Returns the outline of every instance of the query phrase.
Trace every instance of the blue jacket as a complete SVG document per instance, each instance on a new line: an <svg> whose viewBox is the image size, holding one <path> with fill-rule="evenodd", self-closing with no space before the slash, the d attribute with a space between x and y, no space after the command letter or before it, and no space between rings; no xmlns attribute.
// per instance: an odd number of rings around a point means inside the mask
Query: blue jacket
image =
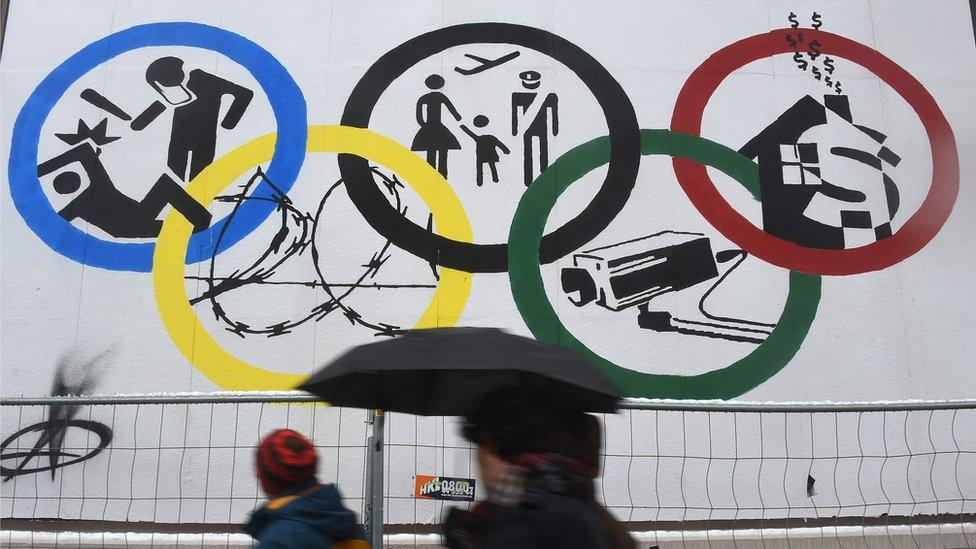
<svg viewBox="0 0 976 549"><path fill-rule="evenodd" d="M334 484L321 485L312 480L280 494L263 507L254 512L245 526L245 531L259 541L258 549L276 549L304 547L330 549L337 543L344 540L364 538L363 532L352 511L343 506L339 492Z"/></svg>

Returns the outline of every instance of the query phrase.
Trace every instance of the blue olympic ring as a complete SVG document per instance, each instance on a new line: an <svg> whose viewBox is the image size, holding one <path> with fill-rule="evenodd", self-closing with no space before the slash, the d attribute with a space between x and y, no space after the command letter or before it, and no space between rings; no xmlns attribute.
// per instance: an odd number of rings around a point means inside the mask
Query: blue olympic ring
<svg viewBox="0 0 976 549"><path fill-rule="evenodd" d="M266 174L285 193L293 185L304 161L307 136L307 109L304 96L293 78L274 56L253 42L235 33L203 24L184 22L170 22L141 25L114 33L87 46L57 67L39 84L22 108L14 125L8 169L11 195L16 208L32 231L57 253L83 264L111 270L150 272L155 243L132 243L101 240L73 226L55 211L43 191L37 173L38 144L42 127L52 109L73 83L95 67L123 53L139 48L155 46L184 46L201 48L221 53L247 69L258 82L268 98L276 119L277 140L273 157ZM274 211L273 201L251 200L237 211L233 225L224 233L216 253L229 248L259 226ZM226 219L214 223L207 229L193 235L187 253L187 264L209 259L215 253L214 245ZM263 181L255 190L253 196L272 196L272 188Z"/></svg>

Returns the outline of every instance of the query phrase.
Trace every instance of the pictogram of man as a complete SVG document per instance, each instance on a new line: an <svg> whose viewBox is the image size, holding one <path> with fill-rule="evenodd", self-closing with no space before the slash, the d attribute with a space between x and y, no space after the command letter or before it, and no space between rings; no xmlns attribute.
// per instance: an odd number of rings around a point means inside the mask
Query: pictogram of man
<svg viewBox="0 0 976 549"><path fill-rule="evenodd" d="M559 135L558 115L558 96L554 93L548 93L544 99L538 100L540 93L536 91L517 91L512 93L512 135L517 136L519 132L519 118L530 120L523 132L524 176L524 183L527 188L538 174L533 169L533 142L538 141L539 174L548 167L548 152L550 128L553 136ZM523 88L527 90L537 90L541 84L541 74L535 71L526 71L519 74Z"/></svg>
<svg viewBox="0 0 976 549"><path fill-rule="evenodd" d="M188 77L183 67L183 60L168 55L153 61L146 70L146 82L161 96L162 101L156 100L131 122L132 129L139 131L146 127L169 107L173 108L173 118L168 157L168 166L182 181L190 181L214 160L218 126L228 130L236 127L253 97L253 91L237 84L199 69L190 70ZM220 119L221 103L228 95L231 99L231 103L224 117Z"/></svg>

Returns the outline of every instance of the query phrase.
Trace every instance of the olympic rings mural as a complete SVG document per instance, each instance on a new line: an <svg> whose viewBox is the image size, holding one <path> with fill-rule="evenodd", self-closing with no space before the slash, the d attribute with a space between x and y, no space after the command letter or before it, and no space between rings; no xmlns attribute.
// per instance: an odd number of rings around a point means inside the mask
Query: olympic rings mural
<svg viewBox="0 0 976 549"><path fill-rule="evenodd" d="M263 47L231 31L196 23L152 23L119 31L79 50L45 77L20 110L13 128L8 171L11 199L27 226L52 250L73 261L99 269L151 273L158 313L170 338L188 362L218 386L232 390L288 389L305 376L268 369L236 355L209 332L217 324L239 337L281 337L334 313L379 336L393 337L410 328L367 316L348 303L351 292L360 291L383 269L392 250L400 250L430 265L432 296L411 327L451 326L461 321L475 277L506 272L518 313L536 338L577 349L617 381L629 396L656 398L733 398L753 389L785 367L798 352L818 313L822 275L851 275L885 269L917 253L936 236L951 213L959 188L959 158L952 130L934 98L911 74L877 51L842 36L799 25L792 13L791 26L740 40L712 54L687 78L675 102L669 128L642 129L630 98L608 70L582 48L546 30L507 23L470 23L438 29L401 43L369 66L346 100L339 125L321 125L309 120L305 96L286 68ZM448 175L450 150L475 149L477 187L498 185L497 165L513 151L489 129L490 119L481 113L468 121L446 95L444 75L430 75L416 109L418 129L412 143L402 143L371 130L378 107L402 78L432 56L475 45L506 49L501 56L464 53L471 64L455 67L451 78L474 78L534 54L572 71L600 109L608 133L573 147L550 163L547 144L559 134L559 96L544 86L538 70L519 71L520 88L511 93L512 138L521 138L524 186L505 242L477 243L469 216L455 190L470 176ZM277 129L216 157L216 133L234 128L250 107L255 91L202 69L185 70L182 58L161 56L146 69L146 81L161 98L133 114L97 88L84 88L79 97L107 116L95 125L80 120L77 134L55 134L71 148L51 159L38 158L43 129L53 110L89 72L119 56L148 47L192 48L214 52L246 69L268 100ZM614 312L638 310L637 325L644 331L749 346L749 352L726 366L691 375L639 372L640 364L619 364L595 351L561 319L547 292L541 268L571 255L573 265L560 268L560 288L572 305ZM827 86L823 99L806 95L738 151L701 135L704 112L719 86L745 64L783 54L791 55L798 69ZM905 213L903 193L890 175L901 159L879 131L854 123L850 103L834 70L839 61L861 65L891 87L918 116L931 147L932 181L917 211ZM698 232L668 230L586 250L633 201L644 157L671 156L673 172L687 199L711 227L738 248L713 252L711 239ZM140 133L168 110L174 118L166 170L141 202L119 192L101 161L101 148L120 138L108 135L107 119ZM228 309L222 300L238 290L269 284L287 262L311 256L317 299L294 319L257 325ZM322 239L328 210L342 192L382 241L351 285L332 281ZM743 261L782 268L789 292L776 322L718 313L709 305ZM340 181L330 181L316 208L301 209L290 196L309 153L336 153ZM561 195L589 173L606 169L601 184L579 213L546 234L547 223ZM274 227L272 241L245 267L218 277L222 255L263 227ZM846 188L830 169L837 158L870 170L879 183L881 206L869 205L864 187ZM707 166L735 180L763 211L761 227L746 217L712 181ZM813 135L831 123L852 132L859 147L818 147ZM694 318L659 309L656 297L679 293L699 297ZM425 226L408 218L403 192L418 196L430 213ZM187 265L207 265L200 296L187 293ZM219 220L210 212L221 203L232 204L232 212ZM60 211L51 204L56 193L73 199ZM209 304L215 318L201 319L197 303ZM91 183L82 189L77 165ZM463 147L455 132L471 137ZM81 230L80 221L98 230Z"/></svg>

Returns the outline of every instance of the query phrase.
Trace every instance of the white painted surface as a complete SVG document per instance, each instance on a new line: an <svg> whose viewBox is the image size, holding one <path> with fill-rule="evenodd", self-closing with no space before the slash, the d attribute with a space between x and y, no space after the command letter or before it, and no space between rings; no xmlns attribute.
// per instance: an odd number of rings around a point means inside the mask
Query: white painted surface
<svg viewBox="0 0 976 549"><path fill-rule="evenodd" d="M247 37L272 53L296 80L308 104L309 124L337 124L350 91L370 64L408 38L448 25L480 21L512 22L547 29L581 46L608 69L631 97L641 128L667 128L678 91L690 72L717 49L743 38L785 26L791 8L806 21L813 10L823 14L824 29L875 48L910 72L934 97L953 130L960 158L961 185L953 212L936 238L917 254L883 271L824 279L818 313L796 356L784 369L740 398L752 401L858 401L971 398L976 381L972 370L976 253L971 241L976 212L972 183L976 165L976 115L971 104L976 72L971 20L964 2L943 1L905 9L885 2L712 3L705 7L674 4L574 2L287 3L271 9L251 2L21 2L11 5L2 65L0 139L2 180L7 181L10 142L17 114L32 91L53 68L89 43L135 25L163 21L193 21L216 26ZM70 376L81 377L84 364L97 357L95 392L108 394L220 390L181 354L162 327L149 273L114 272L80 265L51 251L27 228L3 184L0 370L3 396L49 394L58 363L71 363ZM450 79L445 90L468 121L476 114L488 114L491 130L513 148L499 164L501 183L477 189L471 178L475 159L470 147L451 156L452 187L467 211L477 243L504 242L522 190L520 141L508 133L508 98L519 83L513 74L470 82L452 71L473 48L459 47L422 62L391 87L378 104L371 128L408 146L415 132L414 107L428 73L437 72ZM575 309L558 286L560 269L573 265L571 255L541 269L548 294L565 325L596 353L639 372L693 375L725 366L748 354L755 345L639 329L634 309L616 313L593 305ZM721 85L705 113L702 135L736 150L802 95L823 93L822 87L783 55L750 64ZM149 48L125 54L79 79L47 119L39 147L39 162L65 150L53 133L73 132L79 117L92 124L105 116L77 97L89 85L135 112L155 98L143 75L145 65L160 55L180 55L191 65L256 89L256 84L242 67L217 54L189 48ZM902 211L893 219L896 231L918 207L930 186L931 158L920 121L892 89L858 66L840 59L837 64L858 121L884 132L903 161L892 175L902 193ZM374 335L336 313L284 336L241 338L225 330L204 302L196 308L205 328L232 354L273 372L308 373L353 345L374 340ZM665 157L643 157L637 184L624 210L586 249L666 230L700 231L711 239L713 252L735 246L707 223L686 199ZM540 68L560 98L560 135L552 139L551 159L607 130L595 102L572 73L541 55L526 50L512 68ZM167 126L159 123L137 135L109 116L109 134L125 138L104 147L104 158L120 189L139 199L166 164ZM714 310L773 323L786 298L787 272L751 258L709 301ZM338 282L349 280L383 243L340 190L329 204L326 275ZM223 305L243 321L269 324L296 316L322 297L314 287L277 286L233 295ZM472 293L458 324L499 326L527 335L504 273L474 274ZM358 290L347 302L366 317L410 327L432 295L426 290ZM290 196L298 208L314 212L325 188L340 178L333 155L310 154ZM275 128L271 110L259 89L239 126L218 136L218 156ZM426 262L394 248L376 283L434 283ZM598 169L565 193L548 221L549 230L578 213L596 190L606 169ZM457 440L448 422L424 418L396 425L390 435L412 442ZM626 452L651 441L676 442L675 437L651 437L658 420L641 419L634 439L611 417L607 446ZM217 260L229 270L254 258L276 229L270 222ZM653 300L654 306L678 316L692 316L707 283ZM761 224L760 208L733 182L713 173L722 194L750 220ZM458 455L448 465L431 453L420 472L448 474L467 467L468 457ZM317 276L307 255L280 272L285 280L314 280ZM429 212L408 187L401 192L410 219L422 226ZM783 425L783 438L794 445L809 439L804 426ZM27 424L3 410L3 438ZM877 446L883 425L847 441ZM956 425L964 447L976 439L971 422ZM611 496L625 492L627 477L608 478ZM414 520L412 503L393 513L397 522ZM56 488L42 473L34 490L41 494ZM836 443L818 439L816 453L838 450ZM924 425L910 425L905 444L924 433ZM162 438L177 445L178 418ZM207 262L187 267L187 277L207 271ZM189 491L202 468L180 481ZM510 48L490 46L477 53L503 54ZM936 444L943 444L949 423L942 422ZM416 520L437 521L434 509ZM740 444L758 441L756 428ZM76 226L107 239L96 227ZM360 466L343 463L352 478ZM415 473L400 466L400 479ZM200 286L188 280L191 297ZM237 472L246 478L250 463Z"/></svg>

